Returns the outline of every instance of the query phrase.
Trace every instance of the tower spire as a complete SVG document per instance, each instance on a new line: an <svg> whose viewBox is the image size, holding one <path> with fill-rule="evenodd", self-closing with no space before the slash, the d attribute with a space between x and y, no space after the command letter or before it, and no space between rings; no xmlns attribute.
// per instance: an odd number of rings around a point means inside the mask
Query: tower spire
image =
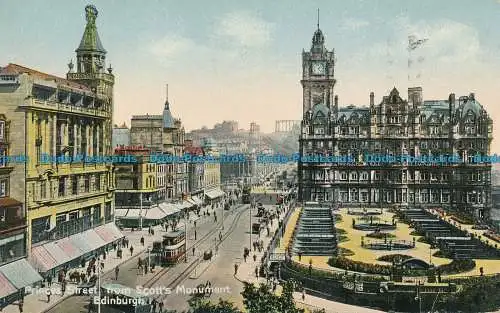
<svg viewBox="0 0 500 313"><path fill-rule="evenodd" d="M168 103L168 84L166 84L166 100Z"/></svg>
<svg viewBox="0 0 500 313"><path fill-rule="evenodd" d="M319 31L320 28L320 19L319 12L320 14L320 10L318 7L317 12L317 27Z"/></svg>

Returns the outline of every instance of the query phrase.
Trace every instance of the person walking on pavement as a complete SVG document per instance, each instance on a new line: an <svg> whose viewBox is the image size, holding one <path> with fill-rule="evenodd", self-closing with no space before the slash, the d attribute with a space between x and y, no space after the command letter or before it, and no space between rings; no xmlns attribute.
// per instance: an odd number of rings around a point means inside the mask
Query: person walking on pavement
<svg viewBox="0 0 500 313"><path fill-rule="evenodd" d="M163 307L164 305L162 301L160 301L159 304L159 312L157 313L163 313Z"/></svg>
<svg viewBox="0 0 500 313"><path fill-rule="evenodd" d="M143 247L144 245L144 237L141 237L140 242Z"/></svg>
<svg viewBox="0 0 500 313"><path fill-rule="evenodd" d="M49 274L47 278L47 283L48 287L50 287L52 283L52 276Z"/></svg>
<svg viewBox="0 0 500 313"><path fill-rule="evenodd" d="M157 301L154 299L152 301L152 311L153 313L156 312Z"/></svg>
<svg viewBox="0 0 500 313"><path fill-rule="evenodd" d="M19 312L22 313L23 313L23 306L24 304L22 300L21 300L18 305L19 309Z"/></svg>
<svg viewBox="0 0 500 313"><path fill-rule="evenodd" d="M130 246L130 250L129 248L130 252L131 257L133 254L133 249L134 251L133 246Z"/></svg>
<svg viewBox="0 0 500 313"><path fill-rule="evenodd" d="M115 280L118 280L119 268L117 265L115 268Z"/></svg>
<svg viewBox="0 0 500 313"><path fill-rule="evenodd" d="M234 264L234 275L236 275L238 270L238 264Z"/></svg>
<svg viewBox="0 0 500 313"><path fill-rule="evenodd" d="M198 231L194 230L194 240L197 240L197 232Z"/></svg>
<svg viewBox="0 0 500 313"><path fill-rule="evenodd" d="M193 245L192 249L193 257L195 254L195 248Z"/></svg>
<svg viewBox="0 0 500 313"><path fill-rule="evenodd" d="M47 303L51 302L50 301L51 295L51 290L50 287L47 291Z"/></svg>

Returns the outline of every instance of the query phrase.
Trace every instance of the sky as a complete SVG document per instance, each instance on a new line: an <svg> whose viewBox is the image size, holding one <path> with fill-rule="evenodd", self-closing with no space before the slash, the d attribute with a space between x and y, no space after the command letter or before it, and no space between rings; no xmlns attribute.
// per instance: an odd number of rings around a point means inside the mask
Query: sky
<svg viewBox="0 0 500 313"><path fill-rule="evenodd" d="M340 105L368 105L369 93L374 91L376 103L395 86L405 98L408 86L422 86L424 99L446 99L452 91L458 97L473 92L495 121L500 120L500 110L495 93L499 87L500 53L500 1L492 0L388 0L318 1L278 0L272 1L214 0L210 1L136 0L97 0L93 2L58 0L0 0L0 27L3 36L0 45L0 64L16 63L42 71L65 77L68 62L73 59L85 27L84 6L94 4L98 10L97 27L102 42L107 52L107 65L112 64L115 76L115 123L129 123L133 114L161 114L166 96L166 84L169 85L169 99L174 116L180 118L187 130L213 125L224 120L238 120L241 128L248 129L250 122L256 121L264 132L273 132L275 120L298 120L302 118L301 51L310 49L312 36L317 26L317 9L320 9L320 27L325 35L327 48L335 50L337 60L335 93L339 96ZM407 48L409 35L427 40L410 55ZM492 153L500 152L500 139L493 142ZM500 128L494 124L494 137L500 138Z"/></svg>

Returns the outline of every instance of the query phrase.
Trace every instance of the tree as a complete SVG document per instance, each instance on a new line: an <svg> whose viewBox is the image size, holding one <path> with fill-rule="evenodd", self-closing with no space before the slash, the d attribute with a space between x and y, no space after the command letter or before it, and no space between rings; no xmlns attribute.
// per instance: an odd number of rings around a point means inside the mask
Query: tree
<svg viewBox="0 0 500 313"><path fill-rule="evenodd" d="M231 303L227 301L220 299L216 305L208 300L203 299L198 297L194 297L189 300L190 309L189 313L243 313Z"/></svg>
<svg viewBox="0 0 500 313"><path fill-rule="evenodd" d="M271 291L269 287L263 284L258 287L254 285L246 283L242 295L244 299L244 304L248 313L304 313L304 310L296 307L293 298L293 293L296 287L296 283L293 281L287 281L283 286L283 291L281 295L276 295Z"/></svg>

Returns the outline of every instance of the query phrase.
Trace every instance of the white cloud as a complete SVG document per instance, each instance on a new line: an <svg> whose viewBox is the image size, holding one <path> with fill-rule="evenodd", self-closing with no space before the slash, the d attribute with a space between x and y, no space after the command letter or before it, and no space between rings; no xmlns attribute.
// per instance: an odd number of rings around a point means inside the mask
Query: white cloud
<svg viewBox="0 0 500 313"><path fill-rule="evenodd" d="M346 18L342 20L340 27L344 30L346 30L355 31L368 26L371 24L368 21L356 18Z"/></svg>
<svg viewBox="0 0 500 313"><path fill-rule="evenodd" d="M403 17L398 17L392 25L395 30L388 40L371 44L367 50L359 52L353 59L354 62L370 60L382 65L389 64L407 63L409 58L408 47L408 36L412 35L417 39L427 39L424 43L411 52L412 64L420 63L422 66L437 65L441 66L450 65L454 66L473 63L477 65L480 61L484 53L484 49L482 49L477 30L465 24L451 20L440 20L433 22L421 21L414 23L410 23L408 19Z"/></svg>
<svg viewBox="0 0 500 313"><path fill-rule="evenodd" d="M171 34L172 35L167 35L160 39L152 42L149 47L149 52L155 56L161 58L168 59L172 59L178 56L187 52L195 47L195 43L191 39L187 38L177 35Z"/></svg>
<svg viewBox="0 0 500 313"><path fill-rule="evenodd" d="M228 13L218 20L215 27L215 35L220 38L226 39L234 42L241 46L252 47L259 47L268 44L272 39L274 28L274 24L266 21L259 17L255 16L248 12L243 11L241 12L236 12Z"/></svg>

